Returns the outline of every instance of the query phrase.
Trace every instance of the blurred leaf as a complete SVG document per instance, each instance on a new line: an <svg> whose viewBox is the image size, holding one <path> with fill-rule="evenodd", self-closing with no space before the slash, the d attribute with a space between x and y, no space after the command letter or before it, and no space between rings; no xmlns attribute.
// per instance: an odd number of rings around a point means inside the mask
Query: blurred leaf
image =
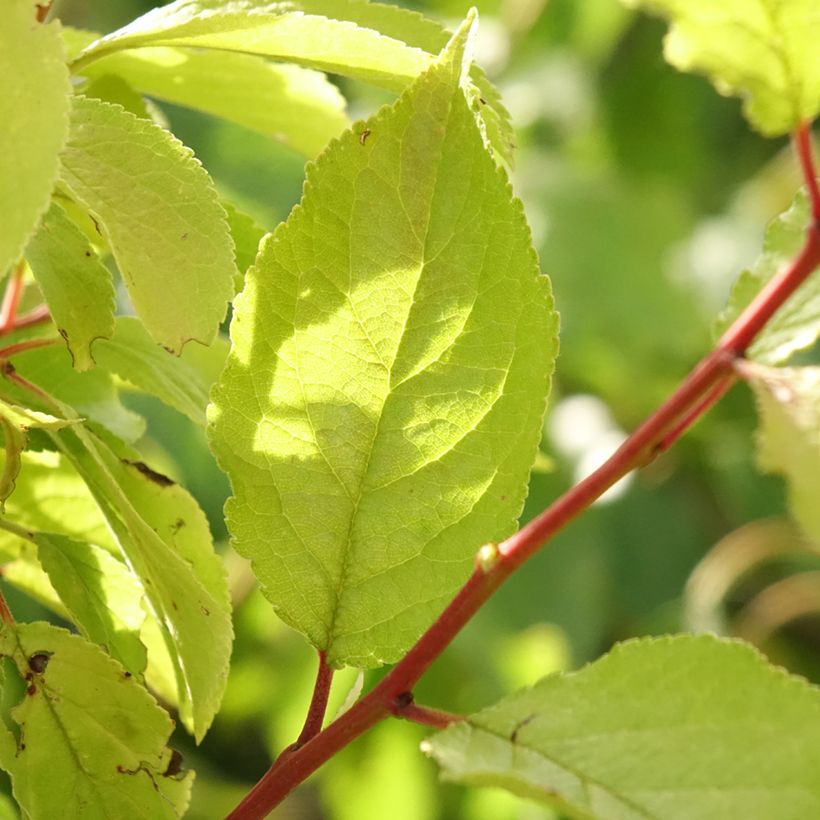
<svg viewBox="0 0 820 820"><path fill-rule="evenodd" d="M427 740L422 748L442 765L446 780L504 787L520 795L551 803L572 816L619 818L662 817L666 820L736 816L756 820L803 818L820 813L820 785L815 774L820 761L820 692L803 681L771 666L749 645L704 637L679 636L657 640L632 641L616 646L608 655L575 673L551 676Z"/></svg>
<svg viewBox="0 0 820 820"><path fill-rule="evenodd" d="M0 279L16 263L43 213L47 210L58 171L58 155L68 135L68 114L71 92L58 23L44 25L36 23L34 4L29 0L8 0L3 7L3 24L0 30L0 188Z"/></svg>
<svg viewBox="0 0 820 820"><path fill-rule="evenodd" d="M307 157L314 157L348 125L344 98L321 72L292 65L277 65L259 57L238 53L158 47L115 53L89 65L82 73L98 82L107 76L116 75L151 97L191 108L229 120L287 144Z"/></svg>
<svg viewBox="0 0 820 820"><path fill-rule="evenodd" d="M813 539L820 542L820 417L820 367L786 368L770 368L745 362L742 373L749 381L757 397L760 416L760 429L758 441L758 465L765 471L782 474L788 483L791 506L795 518Z"/></svg>
<svg viewBox="0 0 820 820"><path fill-rule="evenodd" d="M697 71L707 74L719 92L743 97L745 115L753 126L768 136L777 136L791 131L803 120L812 120L820 110L820 63L817 59L817 43L820 39L820 20L814 0L723 0L717 3L712 0L623 0L628 6L645 8L670 19L670 29L665 42L665 56L670 63L684 71Z"/></svg>
<svg viewBox="0 0 820 820"><path fill-rule="evenodd" d="M541 417L556 350L557 323L548 280L540 275L527 226L502 174L486 151L463 90L467 29L462 28L438 63L391 106L336 143L309 170L303 203L264 245L235 308L232 357L213 393L211 444L234 486L227 519L238 550L250 559L267 595L285 621L304 632L334 665L372 666L399 658L469 574L477 547L513 532L540 433Z"/></svg>
<svg viewBox="0 0 820 820"><path fill-rule="evenodd" d="M152 820L179 818L187 805L193 777L192 772L181 778L166 775L172 754L166 744L174 723L140 684L99 648L79 637L45 623L3 625L0 635L0 653L13 659L20 676L28 684L25 696L11 714L21 730L17 748L7 728L0 729L0 765L11 774L15 798L30 817L81 817L88 820L105 820L115 815Z"/></svg>
<svg viewBox="0 0 820 820"><path fill-rule="evenodd" d="M733 287L728 306L720 315L716 324L717 335L723 333L762 290L763 286L795 258L803 244L810 219L809 201L804 189L797 193L790 208L771 222L766 231L763 253L753 268L742 273ZM758 335L748 351L748 357L766 364L778 364L788 359L794 352L810 347L820 336L820 276L814 274L786 301Z"/></svg>
<svg viewBox="0 0 820 820"><path fill-rule="evenodd" d="M52 318L68 346L74 367L80 371L89 369L95 363L90 347L96 339L110 338L114 331L115 296L110 273L90 246L84 235L58 204L53 203L26 249L26 259L49 307Z"/></svg>
<svg viewBox="0 0 820 820"><path fill-rule="evenodd" d="M211 180L189 151L166 131L125 111L119 106L80 96L75 98L70 139L62 155L62 181L72 195L92 213L105 234L136 309L152 336L177 355L190 338L208 344L214 339L233 291L233 244Z"/></svg>
<svg viewBox="0 0 820 820"><path fill-rule="evenodd" d="M222 204L227 214L228 222L235 245L238 273L236 290L240 291L243 287L245 274L253 263L259 250L259 244L266 232L253 218L229 202L223 201Z"/></svg>

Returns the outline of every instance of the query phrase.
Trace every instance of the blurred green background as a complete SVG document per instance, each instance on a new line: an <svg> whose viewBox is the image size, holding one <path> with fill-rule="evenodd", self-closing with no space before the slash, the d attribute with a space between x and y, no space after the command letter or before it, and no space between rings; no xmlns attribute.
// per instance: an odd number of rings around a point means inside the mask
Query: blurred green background
<svg viewBox="0 0 820 820"><path fill-rule="evenodd" d="M757 256L766 222L787 206L800 181L785 141L765 141L747 129L736 100L719 97L704 79L677 74L662 61L663 23L625 10L616 0L488 0L477 3L482 25L478 58L499 86L517 127L518 147L513 183L527 210L544 270L552 279L562 320L562 350L542 444L523 518L531 518L606 454L673 388L711 343L710 326L736 274ZM509 581L432 669L417 689L418 702L468 713L555 670L578 668L626 637L705 627L752 638L777 662L820 680L820 582L808 570L820 568L787 525L766 520L785 515L784 486L754 470L754 407L747 389L739 386L671 452L598 504ZM180 732L173 741L198 773L190 818L212 820L225 814L265 770L273 756L297 736L312 687L316 657L301 637L279 623L254 587L247 567L227 546L221 510L228 490L200 434L178 415L141 395L131 403L149 418L148 452L196 495L207 512L231 570L237 638L229 686L222 711L199 749ZM417 751L426 730L394 720L378 727L332 761L274 815L281 818L525 820L556 817L548 810L494 791L439 785L434 765ZM305 158L262 136L190 111L162 104L173 132L196 152L225 196L271 230L300 197ZM156 5L137 0L62 0L57 12L65 23L106 33ZM385 93L340 79L353 118L363 117L389 98ZM406 3L448 23L463 17L470 1ZM334 693L336 707L356 680L355 670L338 673Z"/></svg>

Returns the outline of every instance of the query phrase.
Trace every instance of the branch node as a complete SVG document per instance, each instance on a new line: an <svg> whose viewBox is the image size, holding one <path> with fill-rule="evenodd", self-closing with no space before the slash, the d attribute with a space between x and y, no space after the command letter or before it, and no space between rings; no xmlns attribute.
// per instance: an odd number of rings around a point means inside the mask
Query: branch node
<svg viewBox="0 0 820 820"><path fill-rule="evenodd" d="M492 542L482 546L476 554L475 565L484 575L491 573L503 556L497 543Z"/></svg>

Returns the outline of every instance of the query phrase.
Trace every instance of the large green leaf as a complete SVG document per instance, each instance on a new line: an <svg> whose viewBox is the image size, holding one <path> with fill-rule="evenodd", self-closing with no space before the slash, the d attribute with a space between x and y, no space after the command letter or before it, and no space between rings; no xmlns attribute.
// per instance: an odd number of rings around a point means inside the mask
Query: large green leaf
<svg viewBox="0 0 820 820"><path fill-rule="evenodd" d="M734 817L750 820L799 820L820 815L820 691L770 665L750 646L706 636L631 641L615 647L607 656L575 673L551 676L425 741L425 750L443 766L445 779L485 786L501 786L523 796L552 803L570 817L615 819L718 820Z"/></svg>
<svg viewBox="0 0 820 820"><path fill-rule="evenodd" d="M59 205L53 202L39 229L26 248L26 259L49 307L51 315L70 350L74 366L78 370L86 370L95 364L90 347L95 339L110 338L114 330L115 296L110 274L91 247L82 231L73 223Z"/></svg>
<svg viewBox="0 0 820 820"><path fill-rule="evenodd" d="M210 384L200 372L181 357L173 356L152 340L139 320L132 317L118 317L112 339L100 341L95 347L95 356L99 365L144 391L154 395L198 424L204 424Z"/></svg>
<svg viewBox="0 0 820 820"><path fill-rule="evenodd" d="M4 624L0 633L0 654L11 658L26 686L25 696L11 714L20 728L20 739L16 745L7 729L1 729L0 764L11 775L14 795L29 818L82 818L86 820L108 820L113 817L153 820L178 818L187 807L193 773L180 777L167 775L173 752L166 745L174 723L135 679L94 644L46 623L15 624Z"/></svg>
<svg viewBox="0 0 820 820"><path fill-rule="evenodd" d="M149 46L183 46L234 51L270 57L356 78L397 91L402 89L430 64L431 54L437 54L447 42L448 34L441 26L417 13L394 6L357 0L299 0L285 4L251 0L177 0L88 45L74 60L73 70L83 73L96 61L118 51ZM503 157L511 159L513 137L508 114L500 102L500 95L476 66L471 73L477 90L472 96L486 126L488 138Z"/></svg>
<svg viewBox="0 0 820 820"><path fill-rule="evenodd" d="M145 619L145 612L142 606L144 592L138 580L123 563L101 548L54 533L34 533L34 540L37 546L37 557L72 621L89 640L101 645L114 658L133 674L140 674L145 670L146 658L145 647L140 643L139 633Z"/></svg>
<svg viewBox="0 0 820 820"><path fill-rule="evenodd" d="M195 501L180 487L142 463L123 460L89 431L78 425L73 433L56 435L55 439L88 484L130 566L140 579L153 614L159 626L175 671L181 720L201 741L217 710L225 687L232 638L232 631L226 578L220 561L214 552L207 521Z"/></svg>
<svg viewBox="0 0 820 820"><path fill-rule="evenodd" d="M0 173L0 279L20 256L40 217L47 210L58 171L58 155L68 134L68 114L71 90L58 23L43 25L35 21L35 5L29 0L8 0L3 5L3 21L0 29Z"/></svg>
<svg viewBox="0 0 820 820"><path fill-rule="evenodd" d="M792 131L803 119L812 120L820 110L820 62L817 58L817 44L820 40L820 18L815 0L623 0L628 5L655 11L670 19L670 30L665 42L665 56L670 63L685 71L698 71L707 74L721 93L741 96L744 101L744 112L750 123L766 135L775 136Z"/></svg>
<svg viewBox="0 0 820 820"><path fill-rule="evenodd" d="M112 74L123 78L133 87L154 98L189 107L226 119L281 141L309 157L313 157L347 126L344 98L321 72L292 65L277 65L257 56L217 51L201 52L188 49L158 47L115 53L88 66L83 73L90 78L102 78Z"/></svg>
<svg viewBox="0 0 820 820"><path fill-rule="evenodd" d="M806 230L810 220L810 209L806 191L800 190L790 208L771 222L767 228L762 255L751 270L744 271L735 283L726 309L720 314L716 327L718 333L724 332L753 300L766 283L794 259L805 241ZM768 364L775 364L785 361L795 352L811 346L820 336L820 276L816 271L782 306L757 337L747 354L750 358Z"/></svg>
<svg viewBox="0 0 820 820"><path fill-rule="evenodd" d="M209 176L183 145L163 129L112 104L80 96L74 99L69 140L62 154L62 183L92 214L108 241L136 309L154 338L176 354L191 339L207 344L213 340L233 292L234 263L233 244L224 214Z"/></svg>
<svg viewBox="0 0 820 820"><path fill-rule="evenodd" d="M820 367L784 368L771 368L745 363L743 371L757 397L760 416L760 430L758 440L758 463L762 470L782 474L788 482L791 506L796 519L810 536L820 543L820 438Z"/></svg>
<svg viewBox="0 0 820 820"><path fill-rule="evenodd" d="M465 93L467 29L462 28L440 60L393 105L332 145L309 170L303 202L264 244L237 304L232 326L233 354L212 395L211 444L234 487L227 518L237 549L252 560L261 585L281 616L327 653L331 663L369 666L396 659L433 619L470 572L473 554L484 542L510 535L520 512L558 342L549 281L540 274L522 209L484 145Z"/></svg>

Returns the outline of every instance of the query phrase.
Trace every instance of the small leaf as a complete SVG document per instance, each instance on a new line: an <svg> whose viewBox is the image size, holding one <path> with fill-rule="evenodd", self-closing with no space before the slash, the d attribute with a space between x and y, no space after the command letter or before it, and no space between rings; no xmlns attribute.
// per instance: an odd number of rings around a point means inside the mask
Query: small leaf
<svg viewBox="0 0 820 820"><path fill-rule="evenodd" d="M181 719L198 741L202 739L218 708L225 687L232 637L229 600L224 570L214 551L207 521L195 501L180 487L142 463L123 461L89 431L78 425L75 434L57 435L54 439L68 456L91 490L129 564L141 580L174 667L176 677Z"/></svg>
<svg viewBox="0 0 820 820"><path fill-rule="evenodd" d="M442 766L445 780L505 788L517 794L550 803L569 816L603 818L663 818L667 820L722 820L729 817L757 820L820 817L820 690L769 665L751 646L708 636L636 640L618 645L608 655L575 673L551 676L425 741L424 748Z"/></svg>
<svg viewBox="0 0 820 820"><path fill-rule="evenodd" d="M65 339L72 356L73 366L80 371L93 367L94 361L91 351L91 344L95 339L109 338L114 330L115 297L110 273L92 249L81 230L71 221L59 205L52 203L39 228L26 249L26 259L49 307L52 318Z"/></svg>
<svg viewBox="0 0 820 820"><path fill-rule="evenodd" d="M251 216L243 212L231 203L223 201L223 206L226 211L229 225L235 245L238 272L236 291L241 290L244 284L244 276L255 260L261 240L266 233L265 229L258 225Z"/></svg>
<svg viewBox="0 0 820 820"><path fill-rule="evenodd" d="M152 340L138 319L131 317L119 317L116 322L116 329L112 339L98 342L95 346L95 356L99 365L140 389L157 397L198 424L204 425L210 385L197 370L182 358L173 356Z"/></svg>
<svg viewBox="0 0 820 820"><path fill-rule="evenodd" d="M654 11L670 20L670 29L665 42L665 57L671 64L684 71L695 71L707 74L719 92L743 97L744 114L752 125L766 135L776 136L790 132L803 120L812 120L820 110L820 62L817 58L817 44L820 40L820 20L814 0L653 0L624 0L626 5Z"/></svg>
<svg viewBox="0 0 820 820"><path fill-rule="evenodd" d="M42 214L47 210L58 171L58 155L67 137L71 91L58 22L45 25L36 22L34 4L29 0L9 0L3 4L3 22L0 30L0 174L0 279L20 257Z"/></svg>
<svg viewBox="0 0 820 820"><path fill-rule="evenodd" d="M152 336L177 355L191 338L207 345L213 340L233 292L233 247L224 214L210 178L188 149L161 128L126 111L119 106L80 96L74 100L69 141L62 154L62 181L72 195L92 213L107 239L136 309Z"/></svg>
<svg viewBox="0 0 820 820"><path fill-rule="evenodd" d="M548 280L540 274L522 209L484 145L465 93L468 31L462 28L440 60L393 105L333 144L309 170L303 202L264 244L234 309L232 357L212 394L211 444L234 487L227 520L238 551L251 559L263 589L283 619L307 635L332 663L366 667L397 659L432 620L469 573L478 547L512 533L524 498L555 355L557 323Z"/></svg>
<svg viewBox="0 0 820 820"><path fill-rule="evenodd" d="M188 49L158 47L115 53L88 66L83 73L98 82L113 75L122 78L139 91L154 98L195 109L233 122L278 140L311 158L318 154L334 136L338 136L348 124L344 99L336 87L320 72L291 65L278 65L256 56L218 51L201 52Z"/></svg>
<svg viewBox="0 0 820 820"><path fill-rule="evenodd" d="M123 563L101 548L54 533L36 533L34 537L39 561L66 609L71 620L88 640L99 644L131 673L139 675L144 671L146 662L145 647L140 643L139 633L145 618L142 602L144 593L137 579Z"/></svg>
<svg viewBox="0 0 820 820"><path fill-rule="evenodd" d="M106 820L114 815L144 820L175 819L185 812L192 782L192 772L180 778L165 775L173 753L166 745L174 723L139 683L100 649L82 638L45 623L3 625L0 635L0 653L12 658L26 686L25 696L11 713L21 732L16 752L5 729L0 747L0 765L11 774L14 796L27 815L34 818L81 817L85 820Z"/></svg>
<svg viewBox="0 0 820 820"><path fill-rule="evenodd" d="M752 301L766 283L795 258L805 240L806 230L811 219L808 198L804 189L797 194L790 208L771 222L766 231L763 253L753 268L743 272L734 285L727 308L720 314L716 326L717 335L723 333ZM820 336L820 277L815 273L789 298L762 330L748 351L747 357L766 364L778 364L788 359L794 352L810 347Z"/></svg>
<svg viewBox="0 0 820 820"><path fill-rule="evenodd" d="M748 380L757 397L760 419L757 460L761 470L782 474L788 483L791 506L796 519L813 539L820 543L820 423L820 367L784 368L770 368L744 362L742 373Z"/></svg>

